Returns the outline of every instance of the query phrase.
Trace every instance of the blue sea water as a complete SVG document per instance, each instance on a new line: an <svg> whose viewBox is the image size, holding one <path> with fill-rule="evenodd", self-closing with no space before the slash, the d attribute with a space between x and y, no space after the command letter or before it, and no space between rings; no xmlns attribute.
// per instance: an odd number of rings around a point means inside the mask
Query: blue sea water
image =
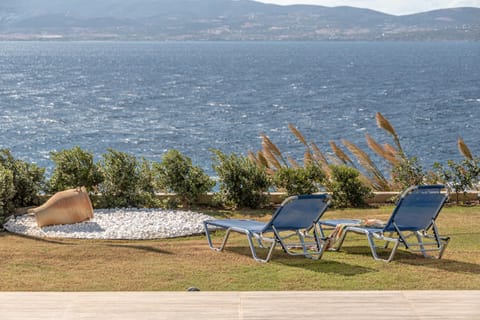
<svg viewBox="0 0 480 320"><path fill-rule="evenodd" d="M366 148L364 134L368 133L382 142L392 142L389 136L376 127L375 114L378 110L389 119L398 133L408 155L417 156L426 169L436 162L462 158L456 148L456 139L462 136L475 155L480 155L480 43L358 42L0 42L0 147L10 149L14 156L50 169L53 165L48 154L77 145L99 156L112 148L159 162L166 149L178 149L212 175L210 148L243 154L261 149L259 134L264 132L285 152L296 158L302 158L304 149L287 127L290 122L326 153L330 153L329 140L341 145L341 139L347 139Z"/></svg>

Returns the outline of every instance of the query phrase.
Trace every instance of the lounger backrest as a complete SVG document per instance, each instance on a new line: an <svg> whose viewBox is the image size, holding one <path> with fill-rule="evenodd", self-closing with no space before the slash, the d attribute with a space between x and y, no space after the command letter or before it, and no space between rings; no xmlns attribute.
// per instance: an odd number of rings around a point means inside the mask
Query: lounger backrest
<svg viewBox="0 0 480 320"><path fill-rule="evenodd" d="M444 188L442 185L432 185L428 186L419 186L408 189L403 195L396 207L384 230L387 231L395 231L395 225L401 230L408 230L412 231L428 229L432 223L437 217L445 202L448 196L440 191Z"/></svg>
<svg viewBox="0 0 480 320"><path fill-rule="evenodd" d="M271 230L273 225L278 230L290 230L306 228L310 227L318 221L326 210L329 203L327 194L316 194L314 195L303 195L291 197L285 200L280 207L275 213L269 223L265 228L265 230Z"/></svg>

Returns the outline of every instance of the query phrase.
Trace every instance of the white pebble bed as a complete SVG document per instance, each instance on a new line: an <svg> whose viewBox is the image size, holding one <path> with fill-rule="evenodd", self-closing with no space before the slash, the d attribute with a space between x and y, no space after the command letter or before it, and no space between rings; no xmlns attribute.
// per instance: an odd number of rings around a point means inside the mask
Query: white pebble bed
<svg viewBox="0 0 480 320"><path fill-rule="evenodd" d="M212 217L197 212L154 209L104 209L100 210L94 210L94 218L90 220L74 224L47 226L42 228L38 227L34 215L13 216L4 224L4 228L10 232L37 237L68 238L99 239L151 239L179 237L200 234L204 232L204 226L202 222Z"/></svg>

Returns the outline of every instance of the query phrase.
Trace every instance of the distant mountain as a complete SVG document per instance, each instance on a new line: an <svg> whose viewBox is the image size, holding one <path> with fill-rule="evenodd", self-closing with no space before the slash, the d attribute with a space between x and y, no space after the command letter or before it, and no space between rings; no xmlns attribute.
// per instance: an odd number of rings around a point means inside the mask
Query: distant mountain
<svg viewBox="0 0 480 320"><path fill-rule="evenodd" d="M54 38L79 40L83 39L136 40L420 40L424 41L443 40L461 40L480 41L480 8L463 8L447 9L403 16L394 16L371 10L348 7L329 7L306 5L281 6L246 0L65 0L2 0L0 4L0 39L49 39Z"/></svg>

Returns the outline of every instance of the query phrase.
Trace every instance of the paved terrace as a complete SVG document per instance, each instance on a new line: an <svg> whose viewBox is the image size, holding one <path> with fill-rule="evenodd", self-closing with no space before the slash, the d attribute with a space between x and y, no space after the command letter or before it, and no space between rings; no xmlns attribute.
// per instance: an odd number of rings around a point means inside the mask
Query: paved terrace
<svg viewBox="0 0 480 320"><path fill-rule="evenodd" d="M0 319L4 320L29 319L27 320L44 319L64 320L71 319L113 319L117 320L132 319L261 319L286 319L290 320L307 319L359 319L377 320L382 319L433 319L480 319L480 290L477 291L339 291L229 292L64 292L0 292Z"/></svg>

